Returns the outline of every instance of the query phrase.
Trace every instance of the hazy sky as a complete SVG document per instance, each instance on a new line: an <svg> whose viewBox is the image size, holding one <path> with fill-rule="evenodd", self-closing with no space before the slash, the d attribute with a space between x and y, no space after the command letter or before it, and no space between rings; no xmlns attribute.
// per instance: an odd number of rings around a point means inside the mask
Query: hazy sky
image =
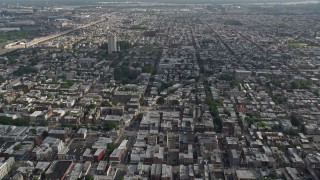
<svg viewBox="0 0 320 180"><path fill-rule="evenodd" d="M87 5L91 4L92 5L97 3L98 2L155 2L176 3L226 3L258 3L279 2L291 2L296 1L303 2L312 1L316 1L320 2L319 0L0 0L0 2L3 6L4 2L6 4L14 4L18 3L21 5L47 5L45 4L54 5L82 5L87 4Z"/></svg>

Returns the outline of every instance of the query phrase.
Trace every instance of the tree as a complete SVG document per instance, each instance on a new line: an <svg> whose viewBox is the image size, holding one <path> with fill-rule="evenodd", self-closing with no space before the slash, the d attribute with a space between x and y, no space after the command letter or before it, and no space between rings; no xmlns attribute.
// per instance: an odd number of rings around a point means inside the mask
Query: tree
<svg viewBox="0 0 320 180"><path fill-rule="evenodd" d="M50 93L47 94L48 99L50 99L54 96Z"/></svg>
<svg viewBox="0 0 320 180"><path fill-rule="evenodd" d="M301 125L300 119L295 115L293 114L290 116L291 122L292 125L297 127Z"/></svg>
<svg viewBox="0 0 320 180"><path fill-rule="evenodd" d="M272 97L273 101L278 104L282 104L286 102L287 102L288 99L285 95L281 94L277 94L273 96Z"/></svg>
<svg viewBox="0 0 320 180"><path fill-rule="evenodd" d="M94 180L94 176L92 174L88 174L85 176L85 180Z"/></svg>
<svg viewBox="0 0 320 180"><path fill-rule="evenodd" d="M106 122L104 125L104 129L108 131L109 131L117 127L117 125L115 123L111 122Z"/></svg>
<svg viewBox="0 0 320 180"><path fill-rule="evenodd" d="M14 65L15 64L19 62L15 59L9 59L8 62L9 65Z"/></svg>
<svg viewBox="0 0 320 180"><path fill-rule="evenodd" d="M246 112L246 116L250 117L248 118L253 118L253 114L248 112L247 114Z"/></svg>
<svg viewBox="0 0 320 180"><path fill-rule="evenodd" d="M127 66L123 65L114 69L114 76L115 80L120 81L124 84L126 84L133 81L138 77L139 73L138 71L132 70Z"/></svg>
<svg viewBox="0 0 320 180"><path fill-rule="evenodd" d="M297 131L293 129L288 129L290 130L286 133L290 136L298 136L298 132Z"/></svg>
<svg viewBox="0 0 320 180"><path fill-rule="evenodd" d="M217 116L219 117L215 117L213 121L215 125L215 130L217 133L221 133L222 131L223 125L221 117Z"/></svg>
<svg viewBox="0 0 320 180"><path fill-rule="evenodd" d="M219 80L230 81L231 81L235 80L235 76L234 75L222 74L218 77Z"/></svg>
<svg viewBox="0 0 320 180"><path fill-rule="evenodd" d="M192 108L190 108L188 112L189 117L190 116L193 116L194 109Z"/></svg>
<svg viewBox="0 0 320 180"><path fill-rule="evenodd" d="M229 116L231 116L231 114L229 110L225 108L223 112L225 112L223 113Z"/></svg>
<svg viewBox="0 0 320 180"><path fill-rule="evenodd" d="M115 148L114 143L108 143L107 146L107 150L110 154L111 153L113 152Z"/></svg>
<svg viewBox="0 0 320 180"><path fill-rule="evenodd" d="M70 80L66 80L65 82L60 85L60 88L66 88L67 89L71 87L75 84L75 82Z"/></svg>
<svg viewBox="0 0 320 180"><path fill-rule="evenodd" d="M90 110L91 109L95 109L96 107L96 105L92 103L92 104L86 106L86 109Z"/></svg>
<svg viewBox="0 0 320 180"><path fill-rule="evenodd" d="M102 107L111 107L111 106L110 102L106 100L107 101L103 101L101 104Z"/></svg>
<svg viewBox="0 0 320 180"><path fill-rule="evenodd" d="M212 93L209 85L205 87L206 98L206 102L209 107L209 109L210 113L213 118L213 122L215 126L215 131L219 133L222 131L223 126L221 117L219 115L218 106L221 106L223 103L223 101L219 99L213 99Z"/></svg>
<svg viewBox="0 0 320 180"><path fill-rule="evenodd" d="M141 106L145 105L144 104L144 98L142 96L139 100L140 107Z"/></svg>
<svg viewBox="0 0 320 180"><path fill-rule="evenodd" d="M0 124L4 125L8 125L23 126L28 126L29 124L29 122L23 119L13 119L9 117L4 116L0 116Z"/></svg>
<svg viewBox="0 0 320 180"><path fill-rule="evenodd" d="M296 89L300 89L301 87L300 83L296 81L293 81L291 84L291 88Z"/></svg>
<svg viewBox="0 0 320 180"><path fill-rule="evenodd" d="M159 89L157 90L160 92L174 85L175 84L171 82L169 83L162 83Z"/></svg>
<svg viewBox="0 0 320 180"><path fill-rule="evenodd" d="M124 51L130 49L132 46L130 42L124 41L121 41L117 42L117 43L120 48L120 51Z"/></svg>
<svg viewBox="0 0 320 180"><path fill-rule="evenodd" d="M249 117L245 117L245 119L249 125L250 128L251 126L254 122L254 119Z"/></svg>
<svg viewBox="0 0 320 180"><path fill-rule="evenodd" d="M42 136L45 140L46 136L47 138L49 134L48 131L46 131L46 130L42 132Z"/></svg>
<svg viewBox="0 0 320 180"><path fill-rule="evenodd" d="M123 116L124 112L123 114L123 111L118 111L116 114L120 116Z"/></svg>
<svg viewBox="0 0 320 180"><path fill-rule="evenodd" d="M15 146L14 149L16 151L20 150L22 147L22 146L23 145L19 144Z"/></svg>
<svg viewBox="0 0 320 180"><path fill-rule="evenodd" d="M311 80L307 80L299 79L301 80L296 80L292 81L291 86L292 89L309 89L312 84L312 81Z"/></svg>
<svg viewBox="0 0 320 180"><path fill-rule="evenodd" d="M238 123L242 130L244 127L243 122L241 117L238 117L237 120Z"/></svg>
<svg viewBox="0 0 320 180"><path fill-rule="evenodd" d="M173 100L172 103L173 106L178 106L180 104L179 100Z"/></svg>
<svg viewBox="0 0 320 180"><path fill-rule="evenodd" d="M156 102L158 105L163 105L165 101L163 97L159 97Z"/></svg>
<svg viewBox="0 0 320 180"><path fill-rule="evenodd" d="M142 72L145 73L153 73L154 71L154 70L153 66L149 65L146 65L142 67Z"/></svg>
<svg viewBox="0 0 320 180"><path fill-rule="evenodd" d="M12 73L17 76L21 76L27 74L36 73L39 71L33 67L29 66L20 66L17 70Z"/></svg>
<svg viewBox="0 0 320 180"><path fill-rule="evenodd" d="M261 121L257 122L257 125L260 127L265 128L267 124L265 122Z"/></svg>
<svg viewBox="0 0 320 180"><path fill-rule="evenodd" d="M102 45L98 48L106 50L108 49L108 43L105 43L101 44Z"/></svg>
<svg viewBox="0 0 320 180"><path fill-rule="evenodd" d="M0 84L6 81L6 80L1 74L0 77Z"/></svg>
<svg viewBox="0 0 320 180"><path fill-rule="evenodd" d="M30 113L32 114L33 113L37 110L33 109L35 108L31 108L29 112Z"/></svg>
<svg viewBox="0 0 320 180"><path fill-rule="evenodd" d="M30 129L29 132L30 133L34 135L36 135L37 132L36 129Z"/></svg>
<svg viewBox="0 0 320 180"><path fill-rule="evenodd" d="M143 113L139 113L137 116L136 120L140 122L141 121L143 117Z"/></svg>

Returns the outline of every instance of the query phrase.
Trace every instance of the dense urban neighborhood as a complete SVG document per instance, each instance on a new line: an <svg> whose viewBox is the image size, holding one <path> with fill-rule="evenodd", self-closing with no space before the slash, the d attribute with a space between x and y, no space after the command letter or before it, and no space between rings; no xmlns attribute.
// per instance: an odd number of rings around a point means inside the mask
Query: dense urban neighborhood
<svg viewBox="0 0 320 180"><path fill-rule="evenodd" d="M145 3L135 2L104 3L82 6L38 5L2 4L0 12L0 179L25 180L143 180L244 180L257 179L318 180L320 176L320 61L320 4L313 1L285 3L200 3L174 4L155 2Z"/></svg>

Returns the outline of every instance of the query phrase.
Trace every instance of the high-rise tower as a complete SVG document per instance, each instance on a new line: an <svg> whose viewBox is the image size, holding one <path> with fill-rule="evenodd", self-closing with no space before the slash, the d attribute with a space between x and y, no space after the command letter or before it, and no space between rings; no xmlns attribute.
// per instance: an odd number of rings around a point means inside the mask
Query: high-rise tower
<svg viewBox="0 0 320 180"><path fill-rule="evenodd" d="M117 39L116 35L112 34L111 33L108 37L108 54L112 54L112 52L117 52Z"/></svg>

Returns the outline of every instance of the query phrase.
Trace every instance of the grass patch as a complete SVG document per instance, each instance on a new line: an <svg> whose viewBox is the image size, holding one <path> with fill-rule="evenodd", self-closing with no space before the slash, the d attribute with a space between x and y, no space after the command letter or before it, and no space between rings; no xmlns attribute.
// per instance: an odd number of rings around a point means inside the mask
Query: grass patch
<svg viewBox="0 0 320 180"><path fill-rule="evenodd" d="M288 46L295 47L305 47L309 45L305 43L304 43L288 43Z"/></svg>
<svg viewBox="0 0 320 180"><path fill-rule="evenodd" d="M67 80L65 81L61 84L60 88L68 89L72 87L75 83L75 82L71 80Z"/></svg>
<svg viewBox="0 0 320 180"><path fill-rule="evenodd" d="M157 52L161 49L157 46L153 45L147 45L142 47L141 46L140 51L145 52Z"/></svg>
<svg viewBox="0 0 320 180"><path fill-rule="evenodd" d="M145 25L134 25L129 28L132 30L146 30L149 28Z"/></svg>
<svg viewBox="0 0 320 180"><path fill-rule="evenodd" d="M19 31L12 31L4 32L0 32L0 44L4 44L9 42L10 41L15 41L27 38L31 36L33 36L39 33L39 31L37 30L21 30Z"/></svg>

